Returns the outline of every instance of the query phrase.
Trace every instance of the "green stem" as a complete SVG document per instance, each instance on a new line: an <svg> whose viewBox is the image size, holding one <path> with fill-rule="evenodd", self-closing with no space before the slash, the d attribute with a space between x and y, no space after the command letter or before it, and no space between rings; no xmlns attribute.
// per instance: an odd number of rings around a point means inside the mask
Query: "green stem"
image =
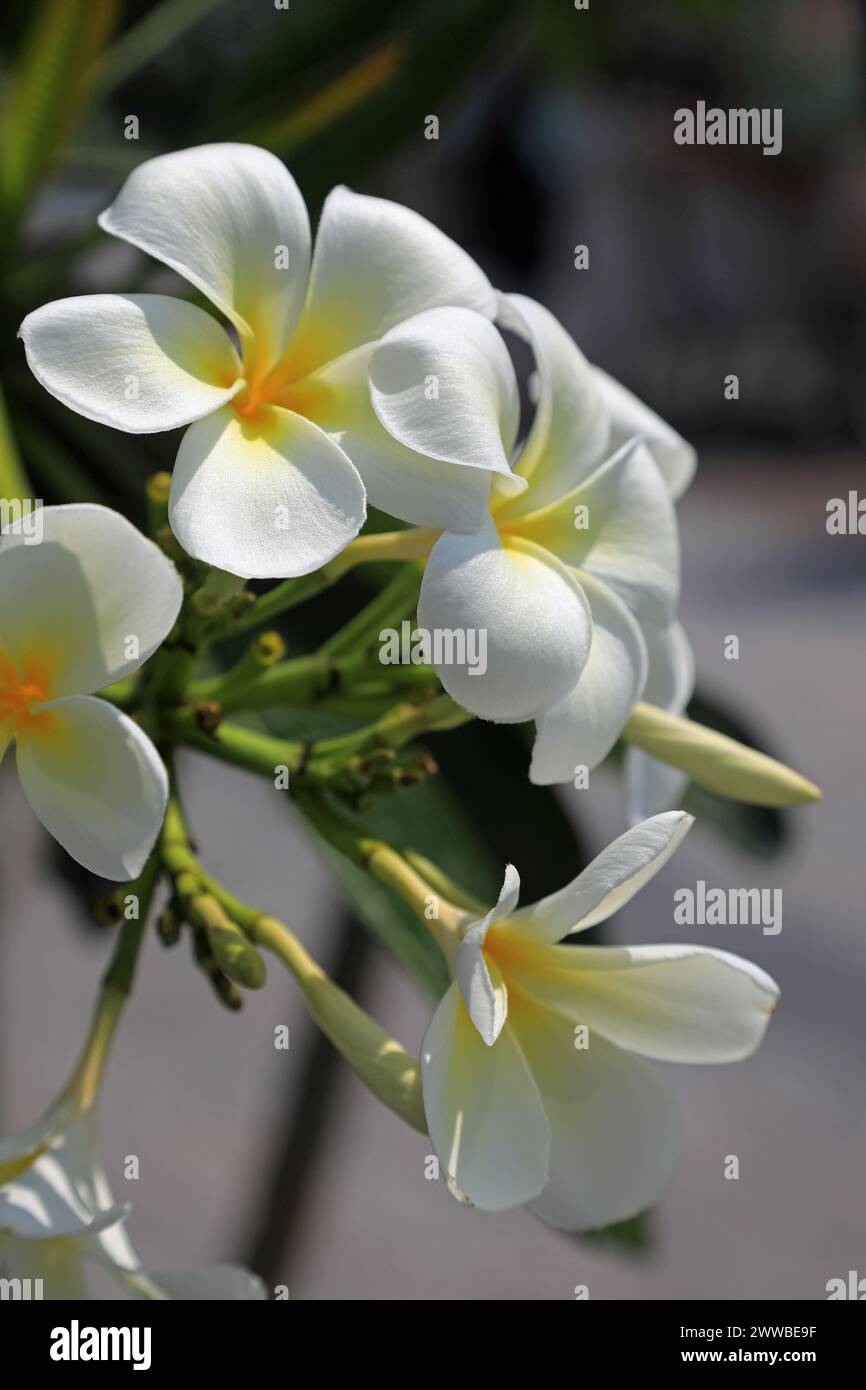
<svg viewBox="0 0 866 1390"><path fill-rule="evenodd" d="M370 697L381 702L396 698L400 690L437 686L436 672L429 666L384 666L360 651L337 659L320 652L284 661L266 668L244 657L227 673L195 682L188 688L187 699L194 704L202 700L217 702L225 713L310 705L333 701L340 695Z"/></svg>
<svg viewBox="0 0 866 1390"><path fill-rule="evenodd" d="M138 917L125 921L121 929L110 964L104 976L87 1040L68 1089L76 1097L80 1111L90 1110L96 1100L113 1038L122 1012L131 990L154 892L159 876L159 857L153 854L138 879L128 885L124 891L124 897L138 897Z"/></svg>
<svg viewBox="0 0 866 1390"><path fill-rule="evenodd" d="M363 835L345 816L316 793L302 791L297 798L300 809L320 835L336 850L397 894L431 931L447 958L452 956L458 927L465 918L465 911L447 896L433 887L425 874L392 846L380 839ZM427 915L431 898L438 898L438 919L432 919Z"/></svg>
<svg viewBox="0 0 866 1390"><path fill-rule="evenodd" d="M423 1102L419 1064L402 1045L390 1036L353 1000L328 977L284 924L271 916L259 916L254 931L254 940L274 953L290 971L303 991L308 1009L320 1028L369 1089L416 1130L426 1134L427 1125Z"/></svg>
<svg viewBox="0 0 866 1390"><path fill-rule="evenodd" d="M166 716L167 733L179 743L205 751L222 760L273 780L277 768L285 768L289 774L303 773L305 778L327 779L353 759L383 749L397 750L421 734L458 727L474 717L444 694L420 704L400 703L372 724L347 734L311 743L280 739L231 723L221 721L212 733L201 727L195 710L181 710Z"/></svg>
<svg viewBox="0 0 866 1390"><path fill-rule="evenodd" d="M266 669L251 660L246 652L235 667L223 674L194 682L188 689L188 700L194 704L201 700L215 701L226 712L272 708L285 705L305 705L320 699L331 687L338 668L336 663L318 653L284 661Z"/></svg>
<svg viewBox="0 0 866 1390"><path fill-rule="evenodd" d="M221 723L212 734L200 729L194 712L181 711L167 717L168 732L181 744L202 750L223 761L273 780L276 768L285 766L291 774L303 766L309 747L301 742L278 739L231 723Z"/></svg>
<svg viewBox="0 0 866 1390"><path fill-rule="evenodd" d="M427 555L439 533L416 528L411 530L360 536L331 561L313 574L285 580L267 593L259 597L252 608L234 622L226 635L233 635L271 621L276 617L330 587L345 574L358 565L377 561L396 560L418 560Z"/></svg>
<svg viewBox="0 0 866 1390"><path fill-rule="evenodd" d="M400 570L359 613L323 644L320 650L324 655L335 656L356 650L369 642L376 640L381 629L391 626L416 607L422 575L422 571L418 563L409 563L402 566Z"/></svg>
<svg viewBox="0 0 866 1390"><path fill-rule="evenodd" d="M182 811L176 796L170 798L161 845L164 863L176 880L187 876L196 882L248 936L251 941L271 951L289 970L299 984L313 1019L369 1089L414 1128L427 1132L421 1091L420 1070L416 1060L330 979L284 922L239 900L203 869L192 851Z"/></svg>

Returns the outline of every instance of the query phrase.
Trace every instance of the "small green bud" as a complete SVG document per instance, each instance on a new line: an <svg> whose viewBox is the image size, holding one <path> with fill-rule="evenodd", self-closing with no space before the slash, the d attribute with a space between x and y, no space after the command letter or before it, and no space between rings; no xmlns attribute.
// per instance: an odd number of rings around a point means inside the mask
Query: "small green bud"
<svg viewBox="0 0 866 1390"><path fill-rule="evenodd" d="M266 968L263 958L238 925L227 916L215 898L205 894L195 898L190 907L197 921L205 930L209 947L217 966L232 980L246 989L259 989L266 983Z"/></svg>
<svg viewBox="0 0 866 1390"><path fill-rule="evenodd" d="M280 634L275 631L265 631L257 636L252 645L257 662L264 667L269 667L276 664L286 656L286 645Z"/></svg>

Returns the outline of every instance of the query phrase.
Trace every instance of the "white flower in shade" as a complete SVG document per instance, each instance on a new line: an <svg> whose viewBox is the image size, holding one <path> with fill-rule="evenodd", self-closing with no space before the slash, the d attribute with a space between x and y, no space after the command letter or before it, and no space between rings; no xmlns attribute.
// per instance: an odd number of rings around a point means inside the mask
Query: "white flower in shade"
<svg viewBox="0 0 866 1390"><path fill-rule="evenodd" d="M141 871L161 825L167 798L167 776L160 757L147 735L127 716L92 693L136 670L166 637L175 622L182 600L182 585L174 565L122 516L102 506L82 504L44 508L41 514L42 540L32 543L22 522L0 534L0 759L13 741L21 785L36 815L73 858L97 874L116 880L133 878Z"/></svg>
<svg viewBox="0 0 866 1390"><path fill-rule="evenodd" d="M485 276L464 252L422 217L396 204L336 187L325 201L312 258L310 225L302 196L284 165L266 150L240 144L217 144L171 153L145 162L129 176L116 200L100 217L100 225L171 267L205 295L230 324L239 348L216 317L180 299L152 294L83 296L50 303L27 316L20 330L31 369L42 384L67 406L90 418L130 433L148 433L189 426L181 440L172 482L169 521L189 554L241 577L291 577L316 570L346 546L365 522L365 497L394 516L417 524L461 532L477 529L485 516L492 469L509 473L502 447L448 453L447 446L426 456L400 445L381 427L369 403L368 368L374 344L391 327L433 306L458 306L494 318L497 298ZM459 376L464 353L475 362L480 346L493 355L490 377L507 357L490 322L465 344L460 314L444 323L446 360L433 368L434 376Z"/></svg>
<svg viewBox="0 0 866 1390"><path fill-rule="evenodd" d="M691 661L687 642L675 619L679 587L678 533L672 497L688 484L695 463L692 449L622 387L590 365L551 313L529 299L513 295L502 300L501 321L530 340L537 364L537 404L533 424L514 464L514 474L528 484L521 494L494 481L488 519L475 535L443 534L434 545L425 570L418 612L422 628L486 631L487 671L446 664L438 672L445 688L464 707L483 718L506 723L537 719L538 729L530 776L537 784L571 780L578 766L594 767L608 754L642 693L679 713L691 691ZM388 333L374 354L371 369L374 406L385 425L400 441L420 450L432 448L443 429L443 402L426 402L421 387L429 364L424 350L430 334L411 336L406 324ZM472 430L477 451L483 439L510 447L516 431L509 390L476 394L474 411L446 411L456 433ZM647 810L676 795L681 784L642 756L631 768L632 800ZM382 354L398 351L406 388L383 403L377 391Z"/></svg>
<svg viewBox="0 0 866 1390"><path fill-rule="evenodd" d="M465 920L450 953L453 983L437 1008L422 1045L423 1093L430 1134L453 1191L481 1209L498 1210L527 1204L553 1225L568 1230L593 1229L628 1218L655 1202L671 1178L681 1147L680 1113L670 1084L644 1057L666 1062L719 1063L747 1058L760 1043L779 994L776 985L759 967L726 952L685 945L598 947L560 944L566 937L604 920L633 896L665 863L689 829L692 817L670 811L624 833L567 887L531 907L518 909L518 872L509 865L498 903L481 921Z"/></svg>
<svg viewBox="0 0 866 1390"><path fill-rule="evenodd" d="M71 1106L62 1103L29 1132L0 1141L0 1271L5 1279L40 1280L43 1299L85 1299L87 1264L108 1270L132 1296L140 1299L223 1300L265 1299L263 1282L241 1267L219 1266L169 1274L144 1270L124 1228L132 1206L116 1203L94 1147L89 1115L73 1115ZM30 1283L31 1297L40 1286Z"/></svg>

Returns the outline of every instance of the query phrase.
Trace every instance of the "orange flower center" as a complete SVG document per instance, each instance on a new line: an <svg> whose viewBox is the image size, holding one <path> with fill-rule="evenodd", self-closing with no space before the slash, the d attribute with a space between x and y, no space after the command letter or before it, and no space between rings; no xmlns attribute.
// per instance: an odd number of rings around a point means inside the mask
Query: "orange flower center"
<svg viewBox="0 0 866 1390"><path fill-rule="evenodd" d="M328 390L314 375L316 359L306 345L297 345L290 348L277 363L264 373L257 372L251 363L246 375L246 385L231 402L233 409L246 422L254 424L264 407L277 406L314 420L330 396Z"/></svg>
<svg viewBox="0 0 866 1390"><path fill-rule="evenodd" d="M12 660L0 650L0 721L11 719L16 730L33 725L50 716L34 708L48 701L46 677L35 662L29 662L21 677Z"/></svg>

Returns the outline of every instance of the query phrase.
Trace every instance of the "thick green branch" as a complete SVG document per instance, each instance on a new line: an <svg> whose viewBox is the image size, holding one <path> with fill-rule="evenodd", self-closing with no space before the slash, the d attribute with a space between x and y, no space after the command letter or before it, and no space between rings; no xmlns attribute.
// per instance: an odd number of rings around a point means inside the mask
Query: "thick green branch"
<svg viewBox="0 0 866 1390"><path fill-rule="evenodd" d="M327 780L347 767L353 759L362 759L381 750L397 750L419 735L458 726L473 718L447 695L439 695L423 703L406 703L398 705L372 724L347 734L313 743L279 739L232 723L220 722L211 730L207 729L204 710L182 710L167 718L168 733L180 743L206 751L218 758L271 779L284 767L289 774L302 774L310 780Z"/></svg>

